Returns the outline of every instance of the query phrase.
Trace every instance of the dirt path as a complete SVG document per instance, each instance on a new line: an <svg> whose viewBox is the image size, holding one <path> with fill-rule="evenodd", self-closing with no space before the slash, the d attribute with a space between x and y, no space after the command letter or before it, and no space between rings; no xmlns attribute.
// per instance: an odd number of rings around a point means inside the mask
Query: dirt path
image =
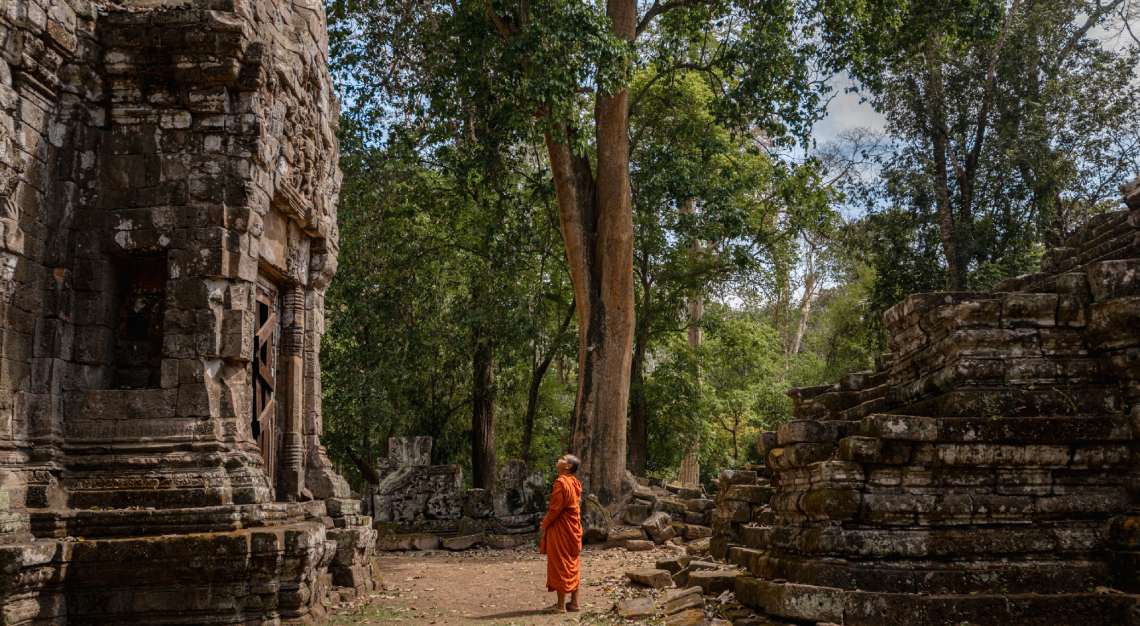
<svg viewBox="0 0 1140 626"><path fill-rule="evenodd" d="M624 571L639 567L651 567L655 561L675 554L664 548L634 553L621 549L586 549L583 553L581 597L582 613L558 615L542 613L542 607L553 604L555 595L545 590L545 558L531 547L514 550L478 550L454 553L434 551L430 552L390 553L380 558L382 590L374 595L368 604L336 615L330 624L338 626L361 624L477 624L488 625L529 624L603 624L615 621L610 610L616 600L635 595L652 595L649 590L631 588L625 581Z"/></svg>

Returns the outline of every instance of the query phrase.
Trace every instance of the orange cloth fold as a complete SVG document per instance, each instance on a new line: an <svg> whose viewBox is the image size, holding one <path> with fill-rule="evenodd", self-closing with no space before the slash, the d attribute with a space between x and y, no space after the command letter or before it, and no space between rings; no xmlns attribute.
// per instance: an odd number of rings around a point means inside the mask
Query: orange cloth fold
<svg viewBox="0 0 1140 626"><path fill-rule="evenodd" d="M571 475L560 475L554 483L547 514L541 523L542 534L539 546L539 552L547 555L547 590L569 593L578 589L580 581L580 555L582 548L582 530L580 520L580 500L582 488L578 479Z"/></svg>

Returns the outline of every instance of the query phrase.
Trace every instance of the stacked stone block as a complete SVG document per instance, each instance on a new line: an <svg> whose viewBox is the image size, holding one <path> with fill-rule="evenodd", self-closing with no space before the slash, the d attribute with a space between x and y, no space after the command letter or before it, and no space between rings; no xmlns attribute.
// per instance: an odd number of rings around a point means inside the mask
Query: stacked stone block
<svg viewBox="0 0 1140 626"><path fill-rule="evenodd" d="M11 0L0 4L0 483L0 604L3 623L300 623L320 619L328 588L342 585L337 599L371 589L374 530L321 448L320 351L325 289L336 268L335 202L340 183L335 136L337 113L327 66L324 19L320 3L217 0L94 1ZM254 379L272 378L263 437L253 425ZM270 290L272 314L260 339L274 347L255 357L260 290Z"/></svg>
<svg viewBox="0 0 1140 626"><path fill-rule="evenodd" d="M738 559L746 561L752 576L739 579L736 594L746 604L781 619L846 624L1140 624L1137 580L1138 476L1140 449L1140 199L1133 184L1124 189L1130 210L1100 215L1044 259L1041 273L1005 281L992 293L937 293L911 296L885 314L891 349L874 371L849 375L836 385L792 391L796 419L758 442L774 478L771 512L725 534Z"/></svg>
<svg viewBox="0 0 1140 626"><path fill-rule="evenodd" d="M772 517L771 509L768 505L774 491L769 478L770 474L765 466L754 466L749 469L737 470L723 470L719 476L710 544L710 555L717 559L727 560L744 567L754 550L746 546L744 535L752 526L769 522Z"/></svg>

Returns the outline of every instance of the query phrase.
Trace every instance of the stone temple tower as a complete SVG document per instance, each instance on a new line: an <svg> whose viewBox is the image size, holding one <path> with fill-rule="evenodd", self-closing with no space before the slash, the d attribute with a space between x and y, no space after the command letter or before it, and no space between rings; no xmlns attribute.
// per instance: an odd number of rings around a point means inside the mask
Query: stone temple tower
<svg viewBox="0 0 1140 626"><path fill-rule="evenodd" d="M0 623L303 623L319 618L332 588L338 597L371 589L374 530L321 448L320 345L324 322L323 296L336 267L337 107L327 69L326 29L320 0L0 0L0 608Z"/></svg>

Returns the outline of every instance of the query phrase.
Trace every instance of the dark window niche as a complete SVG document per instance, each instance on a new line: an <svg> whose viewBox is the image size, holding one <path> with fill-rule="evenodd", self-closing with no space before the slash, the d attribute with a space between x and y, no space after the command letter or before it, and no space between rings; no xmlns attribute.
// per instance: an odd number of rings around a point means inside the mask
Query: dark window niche
<svg viewBox="0 0 1140 626"><path fill-rule="evenodd" d="M116 274L118 278L118 303L115 327L114 378L116 388L156 388L160 386L163 337L163 324L167 275L167 261L164 255L133 256L116 261Z"/></svg>

